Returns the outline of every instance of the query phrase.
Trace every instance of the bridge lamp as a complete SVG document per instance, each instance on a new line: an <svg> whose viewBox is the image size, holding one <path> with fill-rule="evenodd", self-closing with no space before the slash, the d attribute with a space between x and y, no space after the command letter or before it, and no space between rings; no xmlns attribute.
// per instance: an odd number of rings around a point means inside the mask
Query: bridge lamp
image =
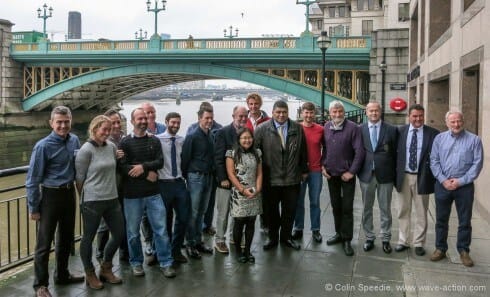
<svg viewBox="0 0 490 297"><path fill-rule="evenodd" d="M322 125L325 121L325 110L324 112L325 106L325 81L326 77L325 75L326 55L326 51L329 47L331 45L331 41L326 31L322 31L320 36L319 36L317 40L317 44L320 49L322 53L322 58L321 87L321 106L320 104L321 112L321 119Z"/></svg>
<svg viewBox="0 0 490 297"><path fill-rule="evenodd" d="M51 7L48 8L47 4L42 5L43 9L42 11L41 8L39 8L37 9L38 17L43 19L43 35L47 40L46 27L46 19L52 17L52 14L53 8ZM43 12L43 14L40 13ZM48 13L49 10L49 15Z"/></svg>
<svg viewBox="0 0 490 297"><path fill-rule="evenodd" d="M159 37L158 33L157 26L158 13L161 11L166 10L166 0L162 0L162 7L160 8L157 0L154 1L154 8L151 8L151 1L149 0L147 0L146 5L147 3L147 11L150 12L154 12L155 21L154 28L155 26L155 31L152 37L153 38L157 38Z"/></svg>
<svg viewBox="0 0 490 297"><path fill-rule="evenodd" d="M381 72L381 109L382 113L381 115L381 119L384 120L385 116L385 78L387 67L387 65L385 61L385 58L383 58L383 61L379 64L379 68ZM385 48L384 51L386 50Z"/></svg>
<svg viewBox="0 0 490 297"><path fill-rule="evenodd" d="M147 31L144 31L144 35L142 29L140 28L139 30L135 32L135 39L139 40L143 40L147 38ZM138 34L139 31L139 36Z"/></svg>
<svg viewBox="0 0 490 297"><path fill-rule="evenodd" d="M226 29L222 30L224 31L224 37L232 39L232 38L237 37L238 37L238 34L239 30L237 27L235 30L235 35L233 35L233 28L230 24L229 29L229 35L227 35L227 31Z"/></svg>

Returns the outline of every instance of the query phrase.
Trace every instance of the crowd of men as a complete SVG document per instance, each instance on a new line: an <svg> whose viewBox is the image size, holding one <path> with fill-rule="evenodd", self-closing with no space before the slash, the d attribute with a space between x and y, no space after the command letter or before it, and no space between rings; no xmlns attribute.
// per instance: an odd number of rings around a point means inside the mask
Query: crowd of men
<svg viewBox="0 0 490 297"><path fill-rule="evenodd" d="M145 103L131 112L132 131L122 139L118 129L118 173L123 179L119 193L125 219L126 245L121 245L120 260L129 260L134 276L144 276L143 262L149 265L159 264L164 275L170 278L176 276L176 264L189 262L188 258L200 259L202 254L229 253L231 245L240 246L242 242L233 242L231 233L233 221L230 217L230 184L225 165L225 154L237 141L237 130L246 126L254 132L255 146L262 151L263 185L263 212L260 224L268 239L263 246L265 251L275 249L279 244L297 250L301 249L298 240L303 237L305 206L305 194L308 189L312 238L315 243L322 243L320 195L325 177L327 182L334 221L335 234L326 240L327 245L341 244L344 254L351 257L355 252L351 245L354 224L353 205L357 176L362 196L362 228L366 239L362 248L367 252L374 248L377 233L374 229L373 203L378 200L380 228L379 235L384 253L391 254L392 222L391 207L393 188L397 191L399 209L397 215L400 227L395 252L401 252L413 245L417 256L425 254L429 194L435 193L436 217L436 248L430 259L436 262L446 257L449 215L454 200L459 219L457 248L464 266L474 266L470 255L472 206L474 197L474 181L482 170L483 152L481 138L464 129L463 113L451 109L445 119L448 130L442 133L424 124L424 108L417 103L408 109L408 124L397 127L382 120L382 111L379 102L369 102L366 107L367 122L360 126L346 118L342 101L332 101L329 106L330 120L323 126L316 123L316 107L311 103L304 103L301 109L302 121L298 123L290 118L287 102L275 101L270 117L261 107L262 99L257 93L247 96L247 106L237 106L233 109L231 123L223 127L214 121L213 107L206 102L197 110L198 120L189 130L185 137L179 135L181 115L172 111L166 114L165 123L158 123L155 108L151 103ZM57 228L55 283L66 284L84 281L84 277L68 272L68 260L73 241L75 213L74 162L80 143L78 137L70 132L72 116L67 107L57 107L52 112L50 122L53 131L34 146L26 183L30 218L39 222L34 262L35 270L34 288L38 296L50 296L48 267L49 253ZM202 233L215 234L214 247L205 246ZM215 208L216 230L211 224ZM412 204L415 209L414 223L411 222ZM145 250L142 245L141 232L144 236Z"/></svg>

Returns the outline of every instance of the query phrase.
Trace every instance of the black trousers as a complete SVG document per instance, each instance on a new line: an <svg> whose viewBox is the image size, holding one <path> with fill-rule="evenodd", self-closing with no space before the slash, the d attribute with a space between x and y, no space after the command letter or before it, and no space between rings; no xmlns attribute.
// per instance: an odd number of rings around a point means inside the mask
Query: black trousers
<svg viewBox="0 0 490 297"><path fill-rule="evenodd" d="M42 187L41 193L42 197L40 205L40 217L37 234L37 239L34 260L35 278L33 286L36 289L41 286L49 287L49 279L48 264L51 246L56 232L55 249L55 256L56 262L54 278L60 280L64 280L69 277L68 264L71 249L74 239L75 213L75 197L74 186L70 189L54 189Z"/></svg>
<svg viewBox="0 0 490 297"><path fill-rule="evenodd" d="M269 237L271 241L286 241L290 239L296 211L297 200L300 190L300 184L287 186L272 186L268 187L267 196L263 198L267 201L267 210L269 230Z"/></svg>
<svg viewBox="0 0 490 297"><path fill-rule="evenodd" d="M342 181L340 176L332 176L328 181L330 199L332 207L334 219L335 229L336 233L340 234L343 241L351 241L353 236L353 207L356 179L355 177L346 182Z"/></svg>

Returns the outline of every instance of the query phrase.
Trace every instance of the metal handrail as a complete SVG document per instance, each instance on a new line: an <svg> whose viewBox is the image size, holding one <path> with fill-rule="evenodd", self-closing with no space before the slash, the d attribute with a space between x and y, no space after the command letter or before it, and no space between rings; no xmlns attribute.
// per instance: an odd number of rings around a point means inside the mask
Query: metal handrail
<svg viewBox="0 0 490 297"><path fill-rule="evenodd" d="M8 270L33 260L38 226L38 222L30 221L26 195L16 197L8 198L0 201L0 273L4 272ZM20 170L2 170L3 173L2 177L13 176L27 171L27 165L24 171ZM0 189L0 193L6 193L21 189L25 189L25 184L16 186ZM75 235L75 241L79 241L81 238L82 227L81 216L79 216L79 225L76 231L78 231ZM80 214L77 201L76 206L77 208L76 213ZM55 251L53 246L50 251Z"/></svg>

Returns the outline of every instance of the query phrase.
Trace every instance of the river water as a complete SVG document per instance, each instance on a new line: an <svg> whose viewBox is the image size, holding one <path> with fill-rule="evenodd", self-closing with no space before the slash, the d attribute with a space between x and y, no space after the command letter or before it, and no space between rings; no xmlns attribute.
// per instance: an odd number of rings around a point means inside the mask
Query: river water
<svg viewBox="0 0 490 297"><path fill-rule="evenodd" d="M198 101L182 100L180 105L176 104L175 100L164 100L160 101L150 101L155 105L157 117L157 122L164 123L164 119L167 113L172 112L178 112L181 116L182 121L179 133L180 135L185 136L188 126L197 121L197 112L202 101ZM234 107L238 105L246 107L246 102L243 100L226 100L222 101L217 101L209 102L213 105L214 111L214 117L215 121L223 125L227 125L232 122L232 112ZM130 114L133 109L139 106L142 101L124 101L122 107L121 113L127 118L127 131L132 131L132 126L130 122ZM288 102L289 108L289 114L290 118L295 119L297 110L301 103L300 101L295 100ZM264 98L262 109L271 115L272 109L274 102L272 99Z"/></svg>

